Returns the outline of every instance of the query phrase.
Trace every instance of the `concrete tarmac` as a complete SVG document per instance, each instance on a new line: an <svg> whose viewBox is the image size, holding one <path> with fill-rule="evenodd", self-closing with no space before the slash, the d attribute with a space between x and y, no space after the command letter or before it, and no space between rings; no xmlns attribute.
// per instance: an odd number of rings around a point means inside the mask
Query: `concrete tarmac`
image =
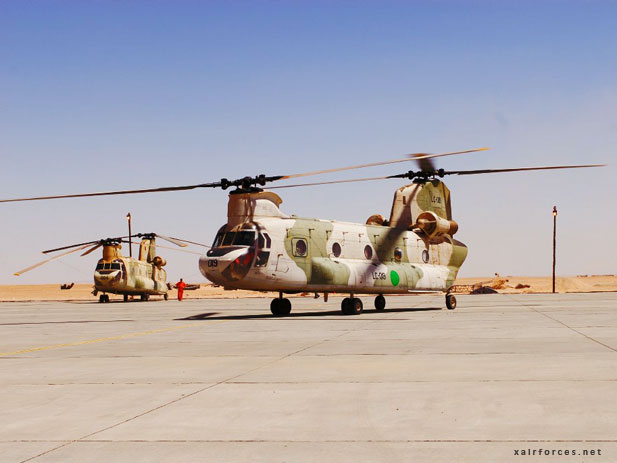
<svg viewBox="0 0 617 463"><path fill-rule="evenodd" d="M0 303L0 462L77 462L87 461L336 462L572 461L617 462L617 293L589 294L459 296L457 310L445 310L443 296L388 297L386 312L373 311L371 297L363 297L366 312L357 316L341 316L338 299L294 298L292 317L272 318L268 299L227 299L109 303Z"/></svg>

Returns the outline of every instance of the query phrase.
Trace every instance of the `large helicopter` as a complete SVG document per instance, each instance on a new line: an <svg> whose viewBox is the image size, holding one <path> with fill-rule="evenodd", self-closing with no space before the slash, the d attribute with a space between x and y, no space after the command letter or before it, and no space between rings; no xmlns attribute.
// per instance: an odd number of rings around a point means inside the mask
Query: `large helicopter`
<svg viewBox="0 0 617 463"><path fill-rule="evenodd" d="M85 250L80 256L85 256L102 247L102 257L98 260L94 273L94 288L92 293L95 297L100 293L98 302L105 303L110 301L109 294L117 294L122 295L125 302L129 300L129 296L139 296L142 301L147 301L151 295L162 295L166 301L168 297L168 291L172 287L167 281L166 271L162 268L166 265L166 260L156 254L156 238L160 238L183 248L191 244L209 247L194 242L166 236L154 233L140 233L133 235L103 239L70 245L43 251L44 255L61 251L66 251L14 273L18 276L55 259L78 251ZM138 259L132 258L132 237L140 238ZM129 258L121 254L122 243L129 244Z"/></svg>
<svg viewBox="0 0 617 463"><path fill-rule="evenodd" d="M596 167L601 165L579 165L448 171L434 167L433 158L482 151L488 148L437 154L415 154L392 160L290 175L245 177L234 180L222 179L216 182L181 186L0 200L6 202L187 190L199 188L236 188L229 193L227 222L219 229L212 246L199 260L200 271L206 278L226 288L279 292L279 297L272 300L270 310L276 316L289 315L292 303L283 294L303 292L322 292L326 301L329 293L349 294L341 301L341 311L347 315L360 313L364 306L358 294L376 294L374 305L377 310L384 310L386 303L384 295L435 292L444 292L447 309L456 308L456 299L449 291L467 255L467 246L454 238L459 226L452 218L450 191L440 179L447 175L470 175L526 171ZM391 179L407 179L413 182L396 190L389 220L375 213L364 224L298 217L285 214L278 208L283 201L275 192L262 189L268 183L295 178L411 161L416 160L420 169L389 176L274 186L268 189L284 188Z"/></svg>

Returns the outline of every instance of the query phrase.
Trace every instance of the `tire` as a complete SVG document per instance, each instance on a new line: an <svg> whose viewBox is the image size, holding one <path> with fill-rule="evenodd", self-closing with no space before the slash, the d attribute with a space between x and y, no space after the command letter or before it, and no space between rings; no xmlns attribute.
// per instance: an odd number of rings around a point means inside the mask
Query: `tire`
<svg viewBox="0 0 617 463"><path fill-rule="evenodd" d="M344 298L341 302L341 309L343 314L346 315L350 315L352 314L353 306L351 298Z"/></svg>
<svg viewBox="0 0 617 463"><path fill-rule="evenodd" d="M99 303L104 303L105 301L105 295L101 294L99 297Z"/></svg>
<svg viewBox="0 0 617 463"><path fill-rule="evenodd" d="M341 309L344 315L355 315L361 313L363 309L363 305L362 301L358 298L345 298L341 303Z"/></svg>
<svg viewBox="0 0 617 463"><path fill-rule="evenodd" d="M124 302L128 302L129 298L128 294L124 294L123 296L123 300Z"/></svg>
<svg viewBox="0 0 617 463"><path fill-rule="evenodd" d="M456 308L457 302L455 296L451 294L447 294L446 297L446 306L448 310L453 310Z"/></svg>
<svg viewBox="0 0 617 463"><path fill-rule="evenodd" d="M286 298L281 299L277 298L272 300L270 307L271 311L273 315L279 317L283 316L287 316L290 314L292 306L290 301Z"/></svg>
<svg viewBox="0 0 617 463"><path fill-rule="evenodd" d="M169 298L169 297L168 293L165 293L164 295L164 299L166 302Z"/></svg>
<svg viewBox="0 0 617 463"><path fill-rule="evenodd" d="M148 301L149 299L149 294L141 294L140 299L143 301Z"/></svg>
<svg viewBox="0 0 617 463"><path fill-rule="evenodd" d="M375 298L374 305L376 310L378 311L382 311L385 309L386 303L385 297L383 295L379 295Z"/></svg>

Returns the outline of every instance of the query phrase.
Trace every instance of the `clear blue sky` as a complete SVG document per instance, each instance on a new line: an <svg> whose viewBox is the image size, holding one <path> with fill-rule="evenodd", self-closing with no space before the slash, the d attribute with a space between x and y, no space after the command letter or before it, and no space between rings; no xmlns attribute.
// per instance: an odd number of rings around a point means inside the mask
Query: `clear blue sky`
<svg viewBox="0 0 617 463"><path fill-rule="evenodd" d="M490 145L491 151L441 160L438 166L453 169L584 163L609 163L601 170L449 178L455 219L461 224L457 237L471 248L461 276L504 274L550 275L553 203L560 208L558 274L616 273L617 252L611 238L617 227L615 199L617 128L617 1L411 2L353 1L151 2L77 2L41 1L0 3L0 194L1 198L198 183L261 173L275 175L389 159L410 152L443 152ZM135 231L152 231L209 243L226 216L226 193L198 189L190 192L0 205L0 284L89 281L97 256L70 256L18 278L11 273L40 259L42 249L125 233L125 212L132 211ZM388 215L397 181L281 191L284 212L363 223L373 212ZM170 278L203 281L197 269L197 256L165 252ZM356 172L360 176L398 173L407 169L401 165Z"/></svg>

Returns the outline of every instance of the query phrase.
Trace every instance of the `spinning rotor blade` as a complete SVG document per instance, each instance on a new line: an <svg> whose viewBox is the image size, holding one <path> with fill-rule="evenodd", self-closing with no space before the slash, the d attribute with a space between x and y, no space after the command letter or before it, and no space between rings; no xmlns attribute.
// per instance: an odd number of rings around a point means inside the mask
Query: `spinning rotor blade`
<svg viewBox="0 0 617 463"><path fill-rule="evenodd" d="M391 164L405 162L412 160L420 161L433 158L461 154L483 151L490 149L483 146L483 148L454 152L435 154L420 153L410 154L403 158L393 160L370 163L352 166L316 171L289 175L280 177L281 180L323 174L371 167Z"/></svg>
<svg viewBox="0 0 617 463"><path fill-rule="evenodd" d="M199 188L215 188L219 187L224 190L232 186L234 186L241 190L250 191L253 186L263 186L270 182L294 178L358 169L404 162L414 159L422 163L428 159L459 154L470 153L486 150L489 148L479 148L477 149L437 154L426 154L422 153L410 154L403 158L388 161L384 161L324 170L280 176L267 176L263 174L253 177L248 176L234 180L229 180L224 178L217 182L180 186L176 186L142 189L73 194L7 199L0 200L1 203L31 201L101 196L150 193L157 192L177 191L188 190ZM420 164L422 165L432 166L432 164Z"/></svg>
<svg viewBox="0 0 617 463"><path fill-rule="evenodd" d="M29 271L42 265L53 260L69 254L77 251L82 250L90 246L93 243L88 243L84 245L71 250L44 260L24 269L14 273L15 276L19 276L24 273Z"/></svg>
<svg viewBox="0 0 617 463"><path fill-rule="evenodd" d="M497 169L463 170L465 171L444 171L444 175L471 175L480 174L495 173L514 172L523 171L544 170L567 169L578 168L601 167L606 165L595 165L579 165L557 166L528 167L519 168Z"/></svg>
<svg viewBox="0 0 617 463"><path fill-rule="evenodd" d="M80 255L80 257L82 257L89 254L97 249L103 245L100 243L99 243L94 246Z"/></svg>

